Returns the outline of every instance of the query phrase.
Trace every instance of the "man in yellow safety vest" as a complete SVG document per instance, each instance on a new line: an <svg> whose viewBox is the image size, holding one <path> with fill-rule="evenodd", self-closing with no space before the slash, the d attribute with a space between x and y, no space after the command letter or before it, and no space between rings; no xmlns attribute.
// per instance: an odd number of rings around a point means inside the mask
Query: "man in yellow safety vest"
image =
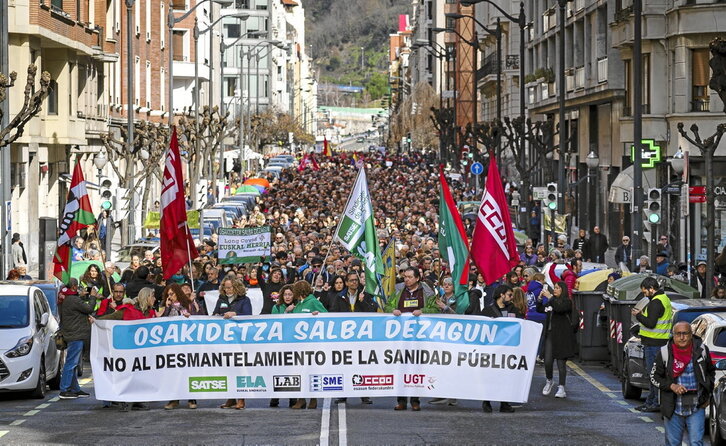
<svg viewBox="0 0 726 446"><path fill-rule="evenodd" d="M642 311L632 308L632 313L640 324L639 332L644 351L645 373L649 375L661 347L667 344L673 323L673 312L670 300L660 288L656 278L648 277L641 282L641 290L644 296L649 298L650 302ZM644 404L635 408L643 412L659 412L658 391L651 382L649 393Z"/></svg>

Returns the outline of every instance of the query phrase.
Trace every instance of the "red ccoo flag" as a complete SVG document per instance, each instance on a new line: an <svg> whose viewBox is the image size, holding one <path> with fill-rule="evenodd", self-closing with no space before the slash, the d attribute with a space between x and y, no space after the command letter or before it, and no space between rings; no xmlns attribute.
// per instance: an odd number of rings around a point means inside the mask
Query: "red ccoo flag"
<svg viewBox="0 0 726 446"><path fill-rule="evenodd" d="M199 257L187 225L186 211L181 162L176 129L174 128L169 149L166 156L161 198L160 243L164 279L168 279L192 259Z"/></svg>
<svg viewBox="0 0 726 446"><path fill-rule="evenodd" d="M482 202L478 211L478 216L473 235L471 250L471 256L480 272L488 285L496 281L518 264L519 258L507 203L499 173L494 156L490 152L488 172Z"/></svg>

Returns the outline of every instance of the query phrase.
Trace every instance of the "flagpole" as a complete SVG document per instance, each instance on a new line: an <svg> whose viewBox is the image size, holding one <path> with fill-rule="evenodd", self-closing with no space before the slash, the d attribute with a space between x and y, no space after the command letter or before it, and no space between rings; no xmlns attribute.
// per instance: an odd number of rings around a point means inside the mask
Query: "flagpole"
<svg viewBox="0 0 726 446"><path fill-rule="evenodd" d="M195 292L194 287L193 268L190 248L189 241L191 237L188 225L185 221L185 230L187 234L186 241L187 251L189 262L190 271L189 269L191 287L193 293ZM202 231L202 227L200 225L200 232Z"/></svg>

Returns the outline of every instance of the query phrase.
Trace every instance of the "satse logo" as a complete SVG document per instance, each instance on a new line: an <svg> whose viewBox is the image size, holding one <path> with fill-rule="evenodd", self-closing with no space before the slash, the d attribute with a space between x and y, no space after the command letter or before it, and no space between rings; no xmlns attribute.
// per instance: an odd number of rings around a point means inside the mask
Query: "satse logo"
<svg viewBox="0 0 726 446"><path fill-rule="evenodd" d="M227 392L227 378L223 376L218 376L216 377L189 377L189 392Z"/></svg>
<svg viewBox="0 0 726 446"><path fill-rule="evenodd" d="M300 375L273 375L273 387L274 391L301 391L301 379Z"/></svg>
<svg viewBox="0 0 726 446"><path fill-rule="evenodd" d="M343 391L343 375L310 375L310 391Z"/></svg>

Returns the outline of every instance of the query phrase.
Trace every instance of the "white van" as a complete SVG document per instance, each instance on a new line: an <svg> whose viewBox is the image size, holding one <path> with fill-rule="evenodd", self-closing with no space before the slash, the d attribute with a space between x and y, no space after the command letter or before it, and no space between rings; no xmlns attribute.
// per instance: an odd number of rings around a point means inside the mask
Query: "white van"
<svg viewBox="0 0 726 446"><path fill-rule="evenodd" d="M44 398L46 394L46 384L50 385L51 389L59 389L64 354L56 348L55 337L59 329L59 325L52 313L46 297L38 287L21 285L0 285L0 392L27 391L32 398Z"/></svg>

